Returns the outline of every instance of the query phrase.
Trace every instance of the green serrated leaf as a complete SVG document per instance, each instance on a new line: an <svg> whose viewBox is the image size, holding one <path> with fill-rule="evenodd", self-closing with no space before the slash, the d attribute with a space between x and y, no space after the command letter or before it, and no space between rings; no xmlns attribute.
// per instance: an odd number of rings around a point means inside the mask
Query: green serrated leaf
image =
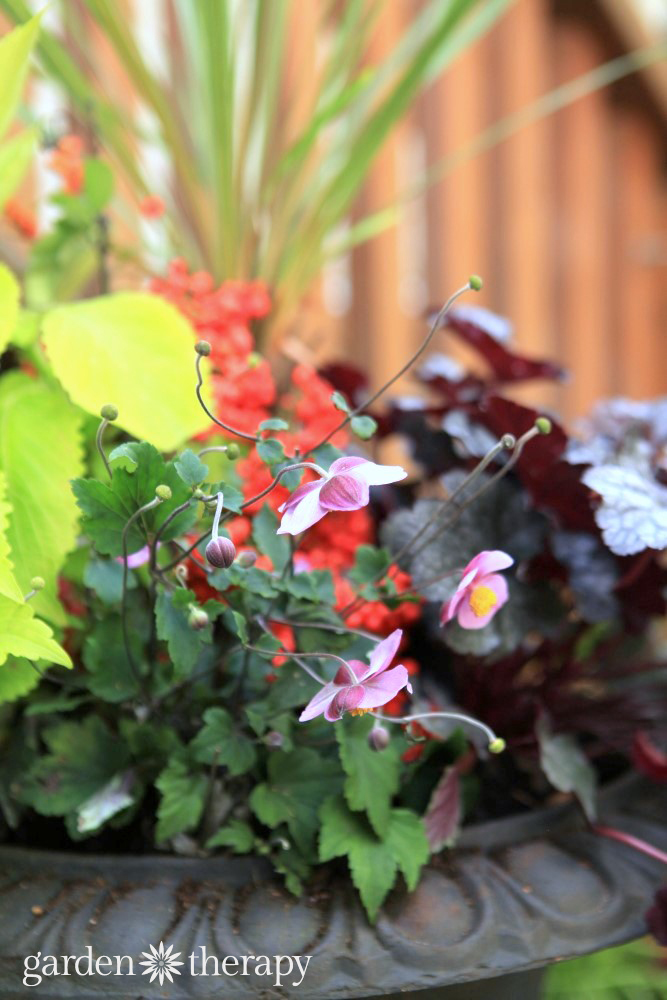
<svg viewBox="0 0 667 1000"><path fill-rule="evenodd" d="M264 463L272 467L283 461L285 458L284 445L278 440L271 437L257 443L257 452Z"/></svg>
<svg viewBox="0 0 667 1000"><path fill-rule="evenodd" d="M189 676L205 644L211 642L211 630L209 626L201 630L193 629L188 623L188 613L187 608L177 606L185 601L189 604L197 604L196 595L191 592L181 590L173 593L161 588L158 594L155 606L155 612L158 637L167 642L168 650L174 666L175 676L182 679Z"/></svg>
<svg viewBox="0 0 667 1000"><path fill-rule="evenodd" d="M120 617L114 616L104 619L96 624L86 637L83 648L83 659L89 675L86 679L89 690L102 700L113 703L120 703L137 697L140 693L140 687L127 656L124 644ZM130 630L128 635L135 661L141 662L143 651L143 645L135 630Z"/></svg>
<svg viewBox="0 0 667 1000"><path fill-rule="evenodd" d="M358 437L364 440L368 440L376 433L378 426L376 421L371 417L367 415L357 415L351 419L350 426L353 433Z"/></svg>
<svg viewBox="0 0 667 1000"><path fill-rule="evenodd" d="M381 840L360 814L350 811L342 797L332 797L325 802L320 811L322 825L319 842L319 859L323 862L347 855L351 875L371 922L375 921L380 907L393 885L398 871L402 871L411 890L415 888L423 865L428 860L429 850L423 826L418 816L406 809L392 810Z"/></svg>
<svg viewBox="0 0 667 1000"><path fill-rule="evenodd" d="M387 549L381 549L371 545L362 545L357 548L354 565L349 574L350 579L360 585L372 582L381 578L387 571L391 563L391 555Z"/></svg>
<svg viewBox="0 0 667 1000"><path fill-rule="evenodd" d="M287 536L276 534L279 523L278 519L269 506L265 504L253 520L253 538L261 553L269 557L276 572L281 573L289 560L291 552L290 542Z"/></svg>
<svg viewBox="0 0 667 1000"><path fill-rule="evenodd" d="M250 796L250 805L257 818L267 826L274 828L285 822L297 847L306 858L312 852L315 836L319 825L318 811L324 800L340 788L341 773L337 762L322 756L312 749L303 748L288 753L276 750L269 758L267 781L255 787Z"/></svg>
<svg viewBox="0 0 667 1000"><path fill-rule="evenodd" d="M368 743L368 736L376 721L371 718L345 718L334 727L338 741L341 762L346 775L344 786L344 794L349 807L354 811L365 811L374 830L381 837L384 833L390 816L392 799L398 790L400 771L400 750L397 744L392 743L380 753L371 749Z"/></svg>
<svg viewBox="0 0 667 1000"><path fill-rule="evenodd" d="M224 708L210 708L203 715L203 726L191 742L190 747L195 760L204 764L216 763L227 767L231 775L235 776L245 773L252 768L256 760L256 753L254 745L243 733L238 731L230 714Z"/></svg>
<svg viewBox="0 0 667 1000"><path fill-rule="evenodd" d="M156 780L155 784L161 794L161 799L157 813L158 819L155 836L158 844L181 833L195 829L199 824L205 804L207 784L207 778L200 768L192 764L186 754L181 752L175 755Z"/></svg>
<svg viewBox="0 0 667 1000"><path fill-rule="evenodd" d="M237 854L244 854L252 851L255 843L255 836L250 826L242 821L233 819L230 823L218 830L206 843L206 848L211 849L217 847L227 847Z"/></svg>
<svg viewBox="0 0 667 1000"><path fill-rule="evenodd" d="M544 718L538 722L537 729L541 767L552 785L560 791L575 794L580 802L589 821L596 822L596 776L594 768L579 746L574 736L567 734L552 734Z"/></svg>
<svg viewBox="0 0 667 1000"><path fill-rule="evenodd" d="M263 421L259 425L259 431L275 431L288 430L289 426L288 422L280 418L270 418Z"/></svg>
<svg viewBox="0 0 667 1000"><path fill-rule="evenodd" d="M207 465L198 458L191 449L186 449L174 462L174 467L183 481L188 485L193 487L198 486L206 479L209 470Z"/></svg>
<svg viewBox="0 0 667 1000"><path fill-rule="evenodd" d="M19 781L14 790L17 798L30 805L44 815L64 815L73 811L107 784L111 778L129 764L128 750L99 717L92 715L79 722L69 721L57 723L44 731L43 736L48 752L36 760L24 781Z"/></svg>
<svg viewBox="0 0 667 1000"><path fill-rule="evenodd" d="M40 677L38 672L28 660L15 657L8 657L0 667L0 704L14 701L31 692L40 683Z"/></svg>
<svg viewBox="0 0 667 1000"><path fill-rule="evenodd" d="M92 558L86 565L83 581L86 587L90 588L105 604L110 605L120 603L122 595L123 567L117 560ZM137 587L136 579L132 574L128 574L127 586L129 590Z"/></svg>

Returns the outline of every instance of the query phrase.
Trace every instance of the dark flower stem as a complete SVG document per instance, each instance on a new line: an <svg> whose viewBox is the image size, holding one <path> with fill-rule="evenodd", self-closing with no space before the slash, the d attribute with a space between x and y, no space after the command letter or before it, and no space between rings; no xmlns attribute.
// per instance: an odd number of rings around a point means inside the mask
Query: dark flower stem
<svg viewBox="0 0 667 1000"><path fill-rule="evenodd" d="M218 426L227 432L244 439L256 443L262 440L260 436L247 433L231 426L218 419L208 408L203 398L201 390L203 383L203 377L201 371L201 362L202 356L197 352L195 364L198 381L197 380L196 391L197 397L201 406L210 419Z"/></svg>
<svg viewBox="0 0 667 1000"><path fill-rule="evenodd" d="M441 327L443 319L460 296L472 289L472 285L468 282L463 286L453 293L437 314L433 321L425 338L418 349L394 376L361 405L350 411L338 425L334 428L316 445L310 451L314 451L326 444L333 436L341 430L354 418L366 410L411 368L428 347L437 330Z"/></svg>

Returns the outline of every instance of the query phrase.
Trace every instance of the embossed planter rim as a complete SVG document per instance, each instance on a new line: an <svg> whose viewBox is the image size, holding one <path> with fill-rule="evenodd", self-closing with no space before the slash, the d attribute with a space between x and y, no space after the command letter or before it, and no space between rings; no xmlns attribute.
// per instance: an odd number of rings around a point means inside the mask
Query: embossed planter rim
<svg viewBox="0 0 667 1000"><path fill-rule="evenodd" d="M46 1000L89 1000L110 997L127 1000L128 995L179 1000L233 996L239 1000L276 995L303 1000L344 1000L445 987L523 971L616 944L642 933L644 912L663 873L661 865L621 844L593 835L573 802L468 827L454 850L425 868L419 887L410 895L401 887L392 893L373 928L368 923L348 879L331 880L329 898L298 901L277 889L278 883L266 858L186 858L162 855L101 855L0 846L0 867L4 869L5 917L0 930L0 999L13 1000L24 993L21 956L45 947L44 954L73 954L71 949L92 941L97 954L117 954L107 947L130 939L135 951L147 947L146 935L161 934L179 950L211 941L208 954L313 954L311 969L299 988L278 990L227 979L189 980L148 993L146 982L106 979L101 983L43 982L35 991ZM652 786L632 773L609 784L599 796L603 819L667 849L667 787ZM30 903L45 903L46 916L35 918ZM58 938L66 952L46 947Z"/></svg>

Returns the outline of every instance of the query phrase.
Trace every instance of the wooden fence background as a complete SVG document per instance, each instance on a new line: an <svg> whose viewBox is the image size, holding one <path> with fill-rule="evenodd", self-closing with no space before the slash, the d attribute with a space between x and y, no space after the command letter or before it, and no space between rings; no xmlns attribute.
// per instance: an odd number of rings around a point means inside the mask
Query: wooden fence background
<svg viewBox="0 0 667 1000"><path fill-rule="evenodd" d="M466 163L408 205L397 227L327 268L305 311L300 331L318 359L350 359L368 370L374 387L384 382L416 348L424 332L423 311L428 304L441 302L473 272L483 275L485 288L475 301L513 319L516 346L527 353L557 359L571 371L571 380L563 386L537 385L519 390L519 397L577 418L602 396L613 394L647 397L667 392L666 330L667 322L667 68L663 66L584 99ZM425 93L388 143L362 195L359 211L382 208L410 185L429 164L458 149L492 123L566 81L651 39L627 0L517 0L502 21ZM287 81L285 98L293 114L306 105L302 84L315 57L320 0L300 0L292 29L293 63L299 66L299 89ZM422 0L389 0L381 17L370 57L392 49ZM103 37L82 15L78 42L94 53L97 74L118 92L116 66ZM149 41L157 19L169 17L169 0L119 0ZM168 66L172 54L158 51L152 56ZM439 347L457 351L444 337Z"/></svg>

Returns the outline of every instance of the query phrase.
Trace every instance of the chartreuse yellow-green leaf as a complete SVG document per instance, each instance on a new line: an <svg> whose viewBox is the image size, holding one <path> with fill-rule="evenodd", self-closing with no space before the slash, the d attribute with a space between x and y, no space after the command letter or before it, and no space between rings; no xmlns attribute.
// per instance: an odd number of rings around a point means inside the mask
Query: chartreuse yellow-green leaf
<svg viewBox="0 0 667 1000"><path fill-rule="evenodd" d="M13 571L13 567L10 557L10 548L7 536L7 532L9 524L9 517L11 509L6 497L6 485L3 473L0 471L0 595L19 602L23 600L23 593Z"/></svg>
<svg viewBox="0 0 667 1000"><path fill-rule="evenodd" d="M30 604L15 602L1 595L0 600L0 670L8 656L26 657L31 660L42 660L68 667L72 666L70 657L55 640L49 627L43 622L37 619Z"/></svg>
<svg viewBox="0 0 667 1000"><path fill-rule="evenodd" d="M3 209L7 201L14 193L25 175L32 160L36 144L37 130L31 128L22 132L0 145L0 209Z"/></svg>
<svg viewBox="0 0 667 1000"><path fill-rule="evenodd" d="M30 605L36 613L56 623L64 623L63 611L56 597L56 578L67 553L76 545L78 512L69 481L83 473L81 434L82 416L60 390L22 375L9 375L0 380L0 468L4 475L11 506L8 516L7 535L14 572L23 593L30 591L30 581L35 575L44 578L47 586L32 599Z"/></svg>
<svg viewBox="0 0 667 1000"><path fill-rule="evenodd" d="M0 137L5 133L16 112L26 80L31 52L37 37L41 15L37 15L4 36L0 41Z"/></svg>
<svg viewBox="0 0 667 1000"><path fill-rule="evenodd" d="M194 338L192 327L175 308L156 296L145 293L120 293L56 307L45 316L43 324L43 343L56 375L72 400L90 413L97 414L104 403L113 402L119 409L118 425L137 438L147 440L161 450L172 450L185 440L206 428L209 422L195 399Z"/></svg>
<svg viewBox="0 0 667 1000"><path fill-rule="evenodd" d="M0 263L0 354L9 342L18 318L20 292L18 282L10 270L4 265Z"/></svg>

